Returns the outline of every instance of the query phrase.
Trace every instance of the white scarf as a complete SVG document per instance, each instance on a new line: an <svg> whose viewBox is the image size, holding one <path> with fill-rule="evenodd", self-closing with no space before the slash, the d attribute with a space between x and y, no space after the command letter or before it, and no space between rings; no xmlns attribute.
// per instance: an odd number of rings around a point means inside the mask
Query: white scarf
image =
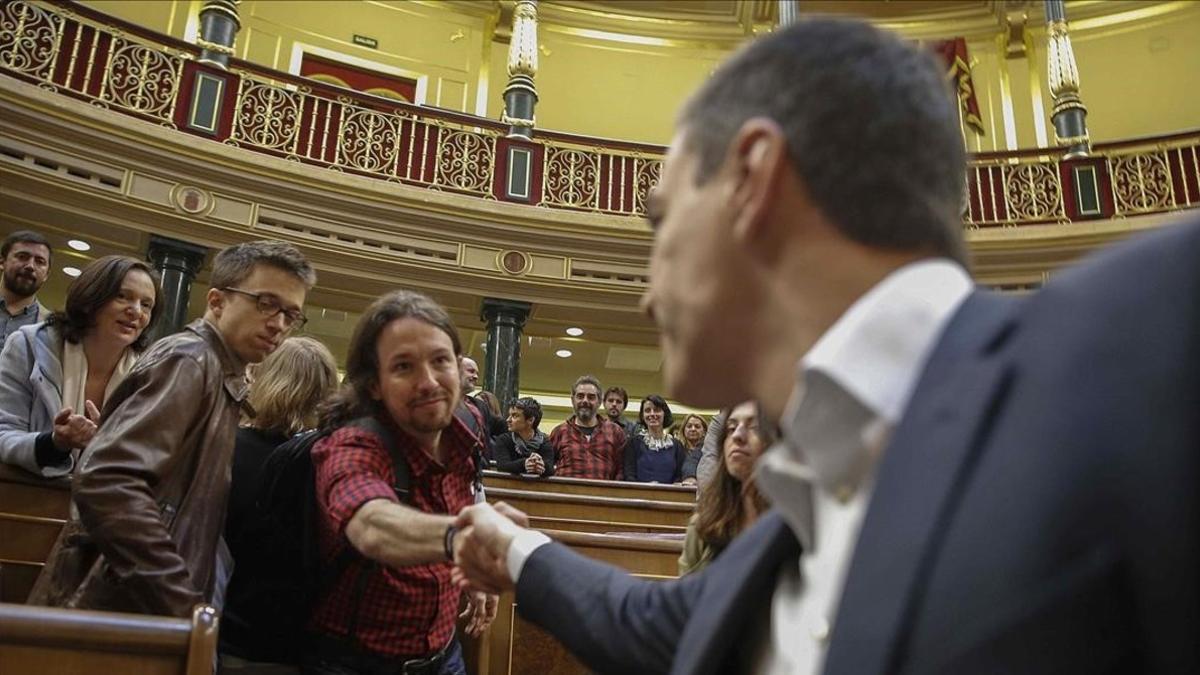
<svg viewBox="0 0 1200 675"><path fill-rule="evenodd" d="M86 387L88 368L87 358L81 343L74 343L64 340L62 365L63 369L62 402L64 407L71 407L77 415L85 415ZM126 348L119 359L105 389L103 401L92 401L101 410L104 403L126 376L136 361L138 355L131 348Z"/></svg>

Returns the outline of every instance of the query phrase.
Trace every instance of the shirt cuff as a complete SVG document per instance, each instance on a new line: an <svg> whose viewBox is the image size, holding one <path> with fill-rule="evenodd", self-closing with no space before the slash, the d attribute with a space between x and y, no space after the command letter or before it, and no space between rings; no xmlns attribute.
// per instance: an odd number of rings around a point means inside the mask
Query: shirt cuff
<svg viewBox="0 0 1200 675"><path fill-rule="evenodd" d="M527 559L535 550L551 541L548 536L538 531L526 529L515 535L508 549L506 557L506 565L513 583L518 583L521 571Z"/></svg>
<svg viewBox="0 0 1200 675"><path fill-rule="evenodd" d="M39 468L51 468L69 467L71 459L71 451L58 448L53 441L53 432L42 432L35 437L35 459Z"/></svg>

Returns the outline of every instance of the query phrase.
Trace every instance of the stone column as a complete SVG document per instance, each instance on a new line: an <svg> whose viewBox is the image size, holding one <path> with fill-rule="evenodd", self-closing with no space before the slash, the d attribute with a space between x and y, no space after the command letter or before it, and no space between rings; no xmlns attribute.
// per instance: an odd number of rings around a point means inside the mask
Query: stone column
<svg viewBox="0 0 1200 675"><path fill-rule="evenodd" d="M537 14L537 0L517 0L513 13L513 23L508 55L507 70L510 78L503 94L505 105L501 121L509 126L509 135L528 139L532 137L535 124L535 108L538 98L534 82L538 67Z"/></svg>
<svg viewBox="0 0 1200 675"><path fill-rule="evenodd" d="M200 37L195 41L203 50L198 60L224 69L228 66L229 59L234 53L235 38L240 27L240 19L238 13L238 6L241 0L204 0L200 13Z"/></svg>
<svg viewBox="0 0 1200 675"><path fill-rule="evenodd" d="M529 303L504 299L484 298L480 318L487 323L487 345L483 375L484 383L483 387L497 396L504 408L519 395L520 348L523 329L532 307Z"/></svg>
<svg viewBox="0 0 1200 675"><path fill-rule="evenodd" d="M778 24L781 28L792 24L796 22L798 18L799 6L799 0L778 0L778 4L779 20Z"/></svg>
<svg viewBox="0 0 1200 675"><path fill-rule="evenodd" d="M1065 148L1064 159L1068 159L1087 156L1090 152L1090 139L1086 125L1087 110L1082 101L1079 92L1080 86L1079 75L1069 36L1063 0L1045 0L1048 37L1048 83L1053 99L1052 120L1058 145Z"/></svg>
<svg viewBox="0 0 1200 675"><path fill-rule="evenodd" d="M148 256L162 277L162 296L159 300L163 305L162 315L153 335L153 340L180 331L187 321L191 284L204 261L207 253L207 248L188 243L151 234Z"/></svg>

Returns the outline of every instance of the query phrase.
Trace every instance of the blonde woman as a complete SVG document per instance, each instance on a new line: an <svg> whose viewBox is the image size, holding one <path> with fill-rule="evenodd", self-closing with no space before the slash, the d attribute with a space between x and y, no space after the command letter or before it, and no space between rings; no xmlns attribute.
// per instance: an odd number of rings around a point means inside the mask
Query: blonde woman
<svg viewBox="0 0 1200 675"><path fill-rule="evenodd" d="M702 455L704 439L708 428L708 422L700 415L693 413L685 417L679 427L679 436L686 452L680 480L683 485L693 486L697 485L697 470Z"/></svg>
<svg viewBox="0 0 1200 675"><path fill-rule="evenodd" d="M248 401L255 414L253 418L245 417L237 435L232 468L232 481L226 531L227 541L233 541L245 515L252 509L263 464L272 450L299 432L316 427L316 406L337 388L338 380L336 361L328 349L320 342L310 337L294 337L284 341L272 354L250 371L251 382Z"/></svg>
<svg viewBox="0 0 1200 675"><path fill-rule="evenodd" d="M293 337L286 340L269 356L250 371L251 385L247 400L255 412L254 418L245 418L236 438L232 469L232 480L224 538L235 563L235 571L229 586L222 620L220 648L223 671L234 672L236 666L274 660L270 654L261 653L249 628L254 622L244 613L255 606L255 578L269 571L259 569L255 555L256 542L248 524L256 522L256 499L265 462L274 449L298 433L315 427L317 405L336 390L339 381L336 362L328 349L320 342L310 337Z"/></svg>

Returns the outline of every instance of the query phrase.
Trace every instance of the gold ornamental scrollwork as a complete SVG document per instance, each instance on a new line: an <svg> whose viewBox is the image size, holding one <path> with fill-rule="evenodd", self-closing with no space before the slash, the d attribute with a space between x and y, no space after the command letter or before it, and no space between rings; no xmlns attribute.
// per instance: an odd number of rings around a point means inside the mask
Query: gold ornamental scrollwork
<svg viewBox="0 0 1200 675"><path fill-rule="evenodd" d="M637 162L635 192L635 212L640 215L644 215L647 210L646 204L649 194L657 185L661 177L662 160L648 160L639 158Z"/></svg>
<svg viewBox="0 0 1200 675"><path fill-rule="evenodd" d="M1137 213L1169 209L1173 202L1171 180L1165 157L1159 153L1151 154L1134 154L1109 158L1112 187L1117 213Z"/></svg>
<svg viewBox="0 0 1200 675"><path fill-rule="evenodd" d="M243 79L232 136L235 140L264 148L286 151L291 149L300 124L301 96L283 88Z"/></svg>
<svg viewBox="0 0 1200 675"><path fill-rule="evenodd" d="M493 168L495 164L495 142L493 137L474 133L469 131L460 131L438 126L440 131L437 135L437 161L434 179L434 184L455 189L490 195L492 186Z"/></svg>
<svg viewBox="0 0 1200 675"><path fill-rule="evenodd" d="M1057 163L1040 163L1036 164L1023 164L1007 167L1005 174L1005 192L1010 221L1034 221L1066 218L1063 213L1062 190Z"/></svg>
<svg viewBox="0 0 1200 675"><path fill-rule="evenodd" d="M542 200L543 204L587 208L594 208L597 196L600 172L599 165L599 155L578 149L547 146L543 178L543 195Z"/></svg>
<svg viewBox="0 0 1200 675"><path fill-rule="evenodd" d="M115 38L112 45L114 50L105 75L101 99L115 105L134 112L169 120L181 78L182 61L161 51L139 44Z"/></svg>
<svg viewBox="0 0 1200 675"><path fill-rule="evenodd" d="M339 139L340 145L340 163L347 167L369 172L390 172L396 161L396 151L399 134L399 119L394 116L362 108L348 108Z"/></svg>
<svg viewBox="0 0 1200 675"><path fill-rule="evenodd" d="M38 79L49 80L53 63L57 54L63 23L62 17L20 0L16 0L0 6L0 66Z"/></svg>

